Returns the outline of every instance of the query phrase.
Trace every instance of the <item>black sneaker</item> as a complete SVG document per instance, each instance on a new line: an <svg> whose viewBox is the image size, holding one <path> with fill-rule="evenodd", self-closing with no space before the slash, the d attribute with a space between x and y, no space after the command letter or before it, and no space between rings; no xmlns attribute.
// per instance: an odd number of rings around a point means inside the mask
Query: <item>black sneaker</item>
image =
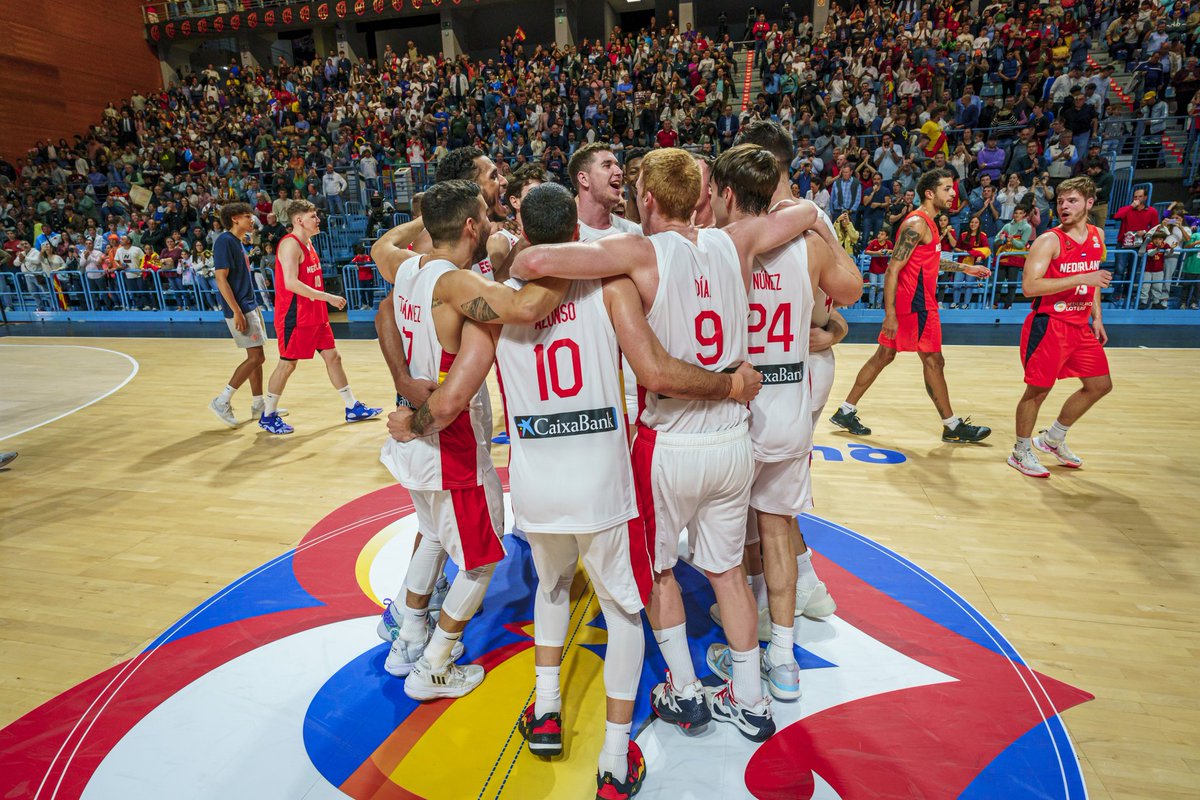
<svg viewBox="0 0 1200 800"><path fill-rule="evenodd" d="M530 751L536 755L545 756L556 756L562 754L563 746L561 715L557 712L550 712L540 717L535 717L535 704L531 703L524 711L518 725L520 731L526 740Z"/></svg>
<svg viewBox="0 0 1200 800"><path fill-rule="evenodd" d="M669 669L666 674L666 681L654 687L651 693L652 708L656 715L665 721L687 730L704 725L710 721L711 717L703 687L698 680L681 688L673 686Z"/></svg>
<svg viewBox="0 0 1200 800"><path fill-rule="evenodd" d="M627 757L627 776L624 782L616 782L611 773L597 774L597 800L628 800L639 792L645 779L646 773L646 763L639 746L631 740Z"/></svg>
<svg viewBox="0 0 1200 800"><path fill-rule="evenodd" d="M942 441L949 443L977 443L987 438L992 433L989 427L971 425L969 417L960 421L959 425L953 429L943 427Z"/></svg>
<svg viewBox="0 0 1200 800"><path fill-rule="evenodd" d="M856 411L848 413L843 412L840 408L830 418L830 422L846 430L855 435L865 436L871 434L871 429L863 425L859 419Z"/></svg>

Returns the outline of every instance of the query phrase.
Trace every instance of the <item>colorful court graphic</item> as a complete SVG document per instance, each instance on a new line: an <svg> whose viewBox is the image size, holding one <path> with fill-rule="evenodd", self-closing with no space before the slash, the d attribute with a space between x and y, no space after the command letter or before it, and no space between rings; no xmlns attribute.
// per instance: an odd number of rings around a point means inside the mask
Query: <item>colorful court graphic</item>
<svg viewBox="0 0 1200 800"><path fill-rule="evenodd" d="M397 485L354 500L321 519L295 549L249 573L174 625L139 655L71 689L0 731L0 798L281 798L572 798L593 796L595 760L603 736L602 668L606 636L598 605L583 572L573 585L570 636L563 669L565 754L552 762L530 756L515 726L533 691L533 570L526 543L507 535L508 556L498 568L481 611L466 629L464 660L483 664L489 675L479 690L459 700L417 705L382 667L388 648L374 632L381 605L400 588L417 528L411 500ZM838 602L838 615L822 622L800 619L796 638L803 696L797 703L773 703L780 733L756 746L716 722L690 735L654 720L646 698L664 669L647 627L647 657L634 729L648 761L646 798L1083 798L1087 793L1060 714L1092 696L1030 669L988 620L921 568L855 532L808 515L800 519L819 573ZM695 663L705 676L704 650L723 635L707 615L713 596L700 573L680 565Z"/></svg>

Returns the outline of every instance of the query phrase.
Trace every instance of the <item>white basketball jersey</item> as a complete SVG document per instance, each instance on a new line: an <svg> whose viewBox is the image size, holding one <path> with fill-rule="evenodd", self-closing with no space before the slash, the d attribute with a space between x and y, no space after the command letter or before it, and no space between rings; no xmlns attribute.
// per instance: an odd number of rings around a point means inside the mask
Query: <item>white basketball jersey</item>
<svg viewBox="0 0 1200 800"><path fill-rule="evenodd" d="M750 431L756 460L767 462L786 460L803 454L810 439L804 432L811 427L811 393L807 387L806 364L808 360L809 336L814 300L808 265L807 244L800 238L757 259L751 277L748 336L749 359L763 376L763 388L750 405L751 415Z"/></svg>
<svg viewBox="0 0 1200 800"><path fill-rule="evenodd" d="M481 404L484 428L486 432L486 438L489 445L493 432L493 417L490 399L490 394L486 381L481 387L476 399ZM495 280L494 269L489 257L485 255L483 259L471 265L471 270L490 280ZM505 229L501 229L500 233L509 241L510 247L515 245L520 238Z"/></svg>
<svg viewBox="0 0 1200 800"><path fill-rule="evenodd" d="M650 236L656 254L659 284L647 321L671 356L711 371L733 370L746 356L748 301L735 246L727 234L718 229L698 229L696 244L672 230ZM695 401L672 399L647 392L639 423L662 432L689 433L717 432L738 426L746 421L749 409L733 400L713 401Z"/></svg>
<svg viewBox="0 0 1200 800"><path fill-rule="evenodd" d="M485 255L483 259L471 265L471 270L491 280L495 280L494 267L489 256ZM519 237L504 228L499 231L509 242L510 248L519 241Z"/></svg>
<svg viewBox="0 0 1200 800"><path fill-rule="evenodd" d="M482 485L483 474L491 465L481 403L477 395L467 408L448 426L437 434L402 443L389 438L381 454L381 459L400 483L410 490L447 490ZM410 373L415 378L441 382L456 356L444 351L437 335L432 314L433 291L439 278L457 269L450 261L434 260L421 267L419 255L405 261L397 271L393 292L396 320L405 348Z"/></svg>
<svg viewBox="0 0 1200 800"><path fill-rule="evenodd" d="M590 227L582 222L578 223L580 241L585 243L604 238L611 235L626 233L641 235L641 226L614 214L610 214L610 227L602 229ZM634 424L637 418L638 406L637 378L627 359L622 354L621 361L621 368L623 376L623 382L625 411L630 424Z"/></svg>
<svg viewBox="0 0 1200 800"><path fill-rule="evenodd" d="M510 438L510 481L513 511L518 528L529 533L592 533L610 529L636 517L631 460L621 396L617 340L604 304L601 281L574 281L559 306L535 326L504 325L496 351Z"/></svg>

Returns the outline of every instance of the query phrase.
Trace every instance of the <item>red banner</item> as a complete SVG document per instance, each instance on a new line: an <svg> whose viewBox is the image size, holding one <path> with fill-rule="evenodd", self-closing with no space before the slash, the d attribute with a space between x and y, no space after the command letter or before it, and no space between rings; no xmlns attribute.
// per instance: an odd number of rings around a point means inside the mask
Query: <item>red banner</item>
<svg viewBox="0 0 1200 800"><path fill-rule="evenodd" d="M216 17L213 21L213 30L219 33L224 30L225 22L223 17Z"/></svg>
<svg viewBox="0 0 1200 800"><path fill-rule="evenodd" d="M392 0L392 6L395 11L401 11L403 7L403 0Z"/></svg>
<svg viewBox="0 0 1200 800"><path fill-rule="evenodd" d="M191 21L186 19L180 24L179 31L180 35L186 37L191 35Z"/></svg>
<svg viewBox="0 0 1200 800"><path fill-rule="evenodd" d="M347 8L345 0L339 0L335 6L335 11L339 19L345 17L347 10Z"/></svg>
<svg viewBox="0 0 1200 800"><path fill-rule="evenodd" d="M354 8L356 15L361 16L365 13L366 8L366 4L365 0L356 0Z"/></svg>
<svg viewBox="0 0 1200 800"><path fill-rule="evenodd" d="M230 18L229 24L231 29L237 31L240 27L241 23L241 19L240 15L235 15Z"/></svg>
<svg viewBox="0 0 1200 800"><path fill-rule="evenodd" d="M285 24L291 24L293 20L293 10L289 7L282 9L281 16L282 22Z"/></svg>
<svg viewBox="0 0 1200 800"><path fill-rule="evenodd" d="M272 9L264 12L263 17L263 22L265 26L270 27L275 26L275 11Z"/></svg>
<svg viewBox="0 0 1200 800"><path fill-rule="evenodd" d="M198 20L196 26L196 30L197 34L203 34L207 32L209 25L209 21L203 18Z"/></svg>
<svg viewBox="0 0 1200 800"><path fill-rule="evenodd" d="M176 30L174 22L168 22L165 26L164 30L168 37L169 38L174 38Z"/></svg>
<svg viewBox="0 0 1200 800"><path fill-rule="evenodd" d="M302 6L299 11L299 17L302 22L309 22L311 15L311 6Z"/></svg>
<svg viewBox="0 0 1200 800"><path fill-rule="evenodd" d="M252 28L256 28L258 24L258 16L257 12L250 12L247 16L246 20L248 27Z"/></svg>
<svg viewBox="0 0 1200 800"><path fill-rule="evenodd" d="M328 19L329 13L328 3L321 3L317 8L317 15L320 20L324 20Z"/></svg>
<svg viewBox="0 0 1200 800"><path fill-rule="evenodd" d="M373 0L373 10L378 14L382 14L386 6L386 0Z"/></svg>
<svg viewBox="0 0 1200 800"><path fill-rule="evenodd" d="M160 40L161 36L161 30L159 25L157 24L150 27L150 35L152 39L156 42Z"/></svg>

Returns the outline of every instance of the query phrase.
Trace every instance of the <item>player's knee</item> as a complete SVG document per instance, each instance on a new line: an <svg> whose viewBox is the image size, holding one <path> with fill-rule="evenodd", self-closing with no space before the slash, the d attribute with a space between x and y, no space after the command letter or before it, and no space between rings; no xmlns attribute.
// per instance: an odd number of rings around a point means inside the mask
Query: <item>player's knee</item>
<svg viewBox="0 0 1200 800"><path fill-rule="evenodd" d="M1088 390L1098 397L1102 397L1110 393L1113 389L1113 384L1110 376L1102 376L1089 382Z"/></svg>
<svg viewBox="0 0 1200 800"><path fill-rule="evenodd" d="M944 368L945 363L944 358L940 352L936 352L932 353L925 353L921 354L922 361L927 367L940 370Z"/></svg>
<svg viewBox="0 0 1200 800"><path fill-rule="evenodd" d="M254 367L260 367L264 365L266 360L265 355L262 348L252 348L247 351L247 356L246 360Z"/></svg>
<svg viewBox="0 0 1200 800"><path fill-rule="evenodd" d="M896 356L896 350L880 346L877 350L874 357L876 361L885 366L893 362Z"/></svg>

